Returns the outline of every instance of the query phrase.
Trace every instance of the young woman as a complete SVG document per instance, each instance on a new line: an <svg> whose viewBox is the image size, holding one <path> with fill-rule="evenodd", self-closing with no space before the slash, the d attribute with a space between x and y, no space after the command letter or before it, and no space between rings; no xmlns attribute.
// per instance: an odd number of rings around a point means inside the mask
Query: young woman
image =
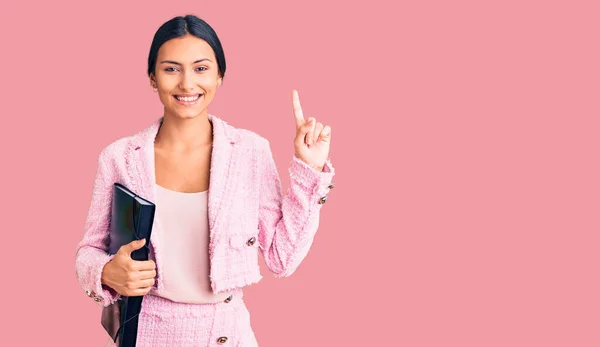
<svg viewBox="0 0 600 347"><path fill-rule="evenodd" d="M284 195L268 141L252 131L234 127L208 112L208 108L224 78L226 65L222 46L214 30L202 19L190 15L171 19L158 29L151 45L148 61L148 74L151 85L164 106L164 115L138 133L115 141L101 151L83 238L77 247L76 272L80 284L90 298L105 308L123 296L145 296L139 320L137 346L258 346L243 299L243 288L262 279L258 263L258 253L262 254L269 269L278 277L291 276L308 252L318 227L320 211L333 184L334 170L328 157L332 130L312 118L304 119L296 91L291 92L296 131L294 143L295 152L289 166L290 186ZM144 246L144 241L128 243L112 256L107 253L113 185L116 181L156 204L156 213L150 243L150 261L133 261L130 256L131 252Z"/></svg>

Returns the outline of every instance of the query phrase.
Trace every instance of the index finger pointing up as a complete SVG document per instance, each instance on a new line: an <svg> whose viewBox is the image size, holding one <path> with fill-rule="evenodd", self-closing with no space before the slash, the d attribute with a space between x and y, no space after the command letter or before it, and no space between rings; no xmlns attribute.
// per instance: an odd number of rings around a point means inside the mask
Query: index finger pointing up
<svg viewBox="0 0 600 347"><path fill-rule="evenodd" d="M292 100L293 104L294 116L296 123L296 127L297 129L304 125L305 123L302 110L301 107L300 102L297 91L293 89L292 94Z"/></svg>

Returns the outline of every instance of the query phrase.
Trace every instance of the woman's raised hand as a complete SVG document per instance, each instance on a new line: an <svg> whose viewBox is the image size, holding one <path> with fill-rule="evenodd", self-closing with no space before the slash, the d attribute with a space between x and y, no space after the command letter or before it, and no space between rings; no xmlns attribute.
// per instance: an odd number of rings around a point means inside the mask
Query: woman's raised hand
<svg viewBox="0 0 600 347"><path fill-rule="evenodd" d="M292 100L294 115L296 126L296 136L294 142L295 152L295 156L314 168L319 171L322 171L329 154L331 138L331 127L328 125L325 126L314 118L310 116L306 121L304 118L297 91L293 89L292 94Z"/></svg>

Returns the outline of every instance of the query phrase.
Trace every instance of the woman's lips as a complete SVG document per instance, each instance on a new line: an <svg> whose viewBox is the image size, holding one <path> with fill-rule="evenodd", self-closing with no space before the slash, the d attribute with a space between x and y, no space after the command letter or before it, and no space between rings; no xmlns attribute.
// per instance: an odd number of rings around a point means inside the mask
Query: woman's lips
<svg viewBox="0 0 600 347"><path fill-rule="evenodd" d="M173 96L175 100L176 100L178 104L186 106L191 106L197 104L199 101L203 96L203 94L197 94L194 96L185 96L175 95Z"/></svg>

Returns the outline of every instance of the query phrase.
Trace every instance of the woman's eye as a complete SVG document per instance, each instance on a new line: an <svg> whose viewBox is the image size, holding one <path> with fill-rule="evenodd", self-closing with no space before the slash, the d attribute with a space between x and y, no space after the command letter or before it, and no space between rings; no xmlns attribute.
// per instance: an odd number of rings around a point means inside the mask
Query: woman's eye
<svg viewBox="0 0 600 347"><path fill-rule="evenodd" d="M168 67L167 69L166 67L164 71L169 72L178 71L177 68L173 67ZM206 67L202 66L203 67L198 67L197 70L202 71L206 71L207 69Z"/></svg>

